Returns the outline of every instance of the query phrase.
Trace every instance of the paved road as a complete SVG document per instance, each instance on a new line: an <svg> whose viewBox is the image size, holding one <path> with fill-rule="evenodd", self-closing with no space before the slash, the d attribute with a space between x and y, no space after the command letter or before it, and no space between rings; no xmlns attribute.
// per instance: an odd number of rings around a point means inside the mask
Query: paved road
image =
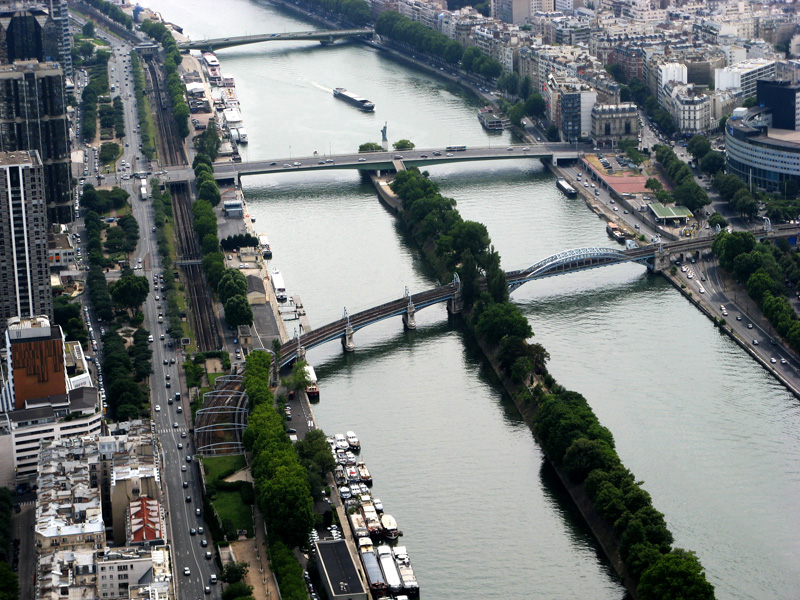
<svg viewBox="0 0 800 600"><path fill-rule="evenodd" d="M208 585L210 575L216 572L214 562L205 558L205 553L214 547L207 531L200 535L190 536L190 528L204 527L198 461L185 459L193 453L192 439L188 434L191 413L184 391L182 401L170 405L169 400L181 387L180 367L182 358L179 348L168 348L160 338L165 332L166 323L158 324L158 314L165 312L166 304L161 296L161 290L153 290L144 305L145 326L155 338L152 348L154 373L151 377L151 400L154 409L157 404L161 410L153 413L153 425L161 450L161 473L165 507L167 511L177 597L187 599L204 597L204 586ZM123 179L124 175L147 170L151 166L139 149L140 142L134 90L129 59L130 45L107 35L112 44L113 55L109 63L110 83L115 86L114 96L119 96L123 99L127 137L118 166L124 160L128 167L119 169L106 180L107 184L120 186L131 194L130 203L140 228L140 241L132 259L133 265L141 264L143 268L135 274L146 276L153 289L153 276L161 272L151 204L140 200L138 190L140 180L132 177ZM211 598L219 598L219 586L211 586ZM209 547L201 547L202 538L208 541ZM182 573L187 566L191 570L188 577ZM165 387L167 374L170 378L170 388ZM176 413L178 406L182 406L183 413ZM201 509L201 516L195 514L196 509ZM93 152L87 152L93 160Z"/></svg>

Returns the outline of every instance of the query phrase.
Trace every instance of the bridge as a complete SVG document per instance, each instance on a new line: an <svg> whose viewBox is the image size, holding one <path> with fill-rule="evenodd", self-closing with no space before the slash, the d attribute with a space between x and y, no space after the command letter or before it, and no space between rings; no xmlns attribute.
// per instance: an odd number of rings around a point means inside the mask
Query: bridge
<svg viewBox="0 0 800 600"><path fill-rule="evenodd" d="M326 46L341 38L370 36L374 35L374 29L366 28L364 29L327 30L299 32L277 33L240 36L233 36L224 38L206 39L198 41L181 42L177 44L180 50L189 50L213 51L226 48L250 44L275 41L318 41Z"/></svg>
<svg viewBox="0 0 800 600"><path fill-rule="evenodd" d="M284 367L298 359L303 360L307 350L339 338L346 352L354 350L353 334L359 329L392 317L401 316L406 329L416 329L415 312L424 308L446 302L451 313L461 312L460 282L456 274L453 282L420 293L410 294L407 289L404 297L349 315L345 309L342 319L305 333L283 344L280 350L280 367ZM525 269L506 272L509 291L513 291L529 281L611 265L633 262L644 264L650 271L662 271L670 266L670 256L696 252L710 247L714 238L710 236L622 250L597 247L572 249L550 256ZM800 224L778 225L774 230L754 232L756 239L797 237L800 232Z"/></svg>
<svg viewBox="0 0 800 600"><path fill-rule="evenodd" d="M422 168L439 164L474 161L517 159L537 159L551 161L557 164L561 161L575 161L580 154L590 150L589 146L564 143L541 143L526 145L476 147L471 147L461 151L448 151L446 147L421 150L360 153L281 158L242 162L214 163L214 175L217 180L234 180L238 183L243 175L269 174L302 171L322 171L338 169L377 170L395 170L399 165L403 168L414 166ZM167 180L172 181L185 181L194 178L194 172L188 167L167 168Z"/></svg>

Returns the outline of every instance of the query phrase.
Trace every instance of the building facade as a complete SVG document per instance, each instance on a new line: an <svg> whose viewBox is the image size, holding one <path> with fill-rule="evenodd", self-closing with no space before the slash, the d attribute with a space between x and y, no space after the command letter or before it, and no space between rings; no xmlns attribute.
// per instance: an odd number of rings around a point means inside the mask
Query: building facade
<svg viewBox="0 0 800 600"><path fill-rule="evenodd" d="M757 105L768 107L772 110L772 127L779 129L796 130L800 129L800 84L787 80L757 80Z"/></svg>
<svg viewBox="0 0 800 600"><path fill-rule="evenodd" d="M0 150L10 152L37 150L44 170L44 183L43 196L47 202L47 217L50 222L68 223L72 221L73 215L70 192L71 184L69 131L63 72L56 62L18 61L13 64L0 66Z"/></svg>
<svg viewBox="0 0 800 600"><path fill-rule="evenodd" d="M638 111L636 106L633 102L613 105L605 104L596 104L591 111L591 133L593 141L596 146L607 147L616 145L620 140L627 139L636 140L640 132Z"/></svg>
<svg viewBox="0 0 800 600"><path fill-rule="evenodd" d="M756 96L758 79L773 79L776 72L776 61L765 59L750 59L725 68L715 70L715 90L741 89L745 99Z"/></svg>
<svg viewBox="0 0 800 600"><path fill-rule="evenodd" d="M0 152L0 333L5 330L7 320L12 317L53 316L53 306L48 264L46 197L43 166L38 151Z"/></svg>

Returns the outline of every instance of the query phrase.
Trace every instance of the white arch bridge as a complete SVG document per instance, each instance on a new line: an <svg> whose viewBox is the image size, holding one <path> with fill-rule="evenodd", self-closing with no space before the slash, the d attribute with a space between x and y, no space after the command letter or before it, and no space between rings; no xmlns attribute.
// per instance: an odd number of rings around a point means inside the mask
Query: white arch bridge
<svg viewBox="0 0 800 600"><path fill-rule="evenodd" d="M342 318L309 332L305 332L286 343L280 348L280 367L286 366L299 358L303 359L307 350L339 338L346 351L354 350L353 335L355 331L388 318L401 315L405 328L416 329L415 310L446 302L450 312L456 313L461 311L461 284L457 274L452 282L420 293L410 294L407 289L403 297L351 315L345 310ZM710 245L710 241L693 240L686 242L680 242L624 250L596 247L572 249L550 256L523 270L510 271L506 273L509 291L514 291L526 282L553 276L627 262L637 262L645 264L649 269L653 270L656 253L693 251Z"/></svg>

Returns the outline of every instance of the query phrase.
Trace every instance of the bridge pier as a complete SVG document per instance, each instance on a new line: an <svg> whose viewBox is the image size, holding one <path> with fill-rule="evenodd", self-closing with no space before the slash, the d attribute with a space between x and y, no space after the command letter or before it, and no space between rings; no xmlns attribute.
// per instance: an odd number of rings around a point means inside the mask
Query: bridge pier
<svg viewBox="0 0 800 600"><path fill-rule="evenodd" d="M447 302L447 309L449 314L459 314L464 308L463 304L463 300L460 291L457 291Z"/></svg>
<svg viewBox="0 0 800 600"><path fill-rule="evenodd" d="M304 361L306 356L306 349L302 346L298 346L297 353L297 361Z"/></svg>
<svg viewBox="0 0 800 600"><path fill-rule="evenodd" d="M417 326L415 319L415 308L412 302L409 297L408 306L406 312L402 316L402 320L405 330L415 330Z"/></svg>
<svg viewBox="0 0 800 600"><path fill-rule="evenodd" d="M651 270L657 273L669 269L670 265L670 253L667 251L656 251L653 260L653 264Z"/></svg>
<svg viewBox="0 0 800 600"><path fill-rule="evenodd" d="M342 337L342 343L343 349L347 352L353 352L355 348L354 341L353 337L354 333L352 326L348 325L345 329L345 331Z"/></svg>

